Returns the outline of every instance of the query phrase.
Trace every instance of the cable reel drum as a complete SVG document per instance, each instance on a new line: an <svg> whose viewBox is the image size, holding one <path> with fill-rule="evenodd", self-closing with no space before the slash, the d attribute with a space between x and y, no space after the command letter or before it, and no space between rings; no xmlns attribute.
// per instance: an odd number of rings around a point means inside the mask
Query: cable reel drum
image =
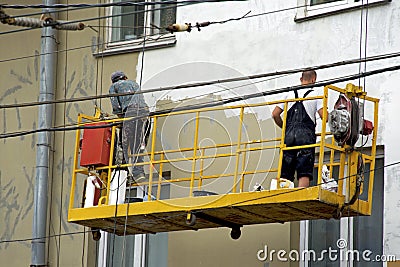
<svg viewBox="0 0 400 267"><path fill-rule="evenodd" d="M363 118L363 104L357 101L355 97L347 98L349 97L345 95L340 93L339 97L334 106L334 110L330 113L329 120L329 125L334 138L338 145L343 147L346 144L353 148L357 142L359 138L359 134L366 136L370 135L373 131L374 127L372 122Z"/></svg>
<svg viewBox="0 0 400 267"><path fill-rule="evenodd" d="M330 112L329 121L329 125L334 138L338 145L342 147L346 145L350 146L350 153L355 152L354 148L359 138L359 134L366 136L370 135L373 131L374 127L372 122L364 119L364 106L358 99L357 101L355 96L361 97L360 95L354 94L340 94L334 106L334 110ZM356 162L356 171L354 179L355 185L354 190L351 194L352 196L348 202L337 211L337 214L333 214L335 218L340 218L344 208L355 203L362 191L364 180L365 164L361 153L357 151Z"/></svg>
<svg viewBox="0 0 400 267"><path fill-rule="evenodd" d="M359 106L354 97L350 99L345 95L341 94L335 104L334 109L331 113L329 118L329 122L330 128L335 140L339 146L343 146L346 144L352 147L355 145L358 140L360 129L360 122L362 119Z"/></svg>

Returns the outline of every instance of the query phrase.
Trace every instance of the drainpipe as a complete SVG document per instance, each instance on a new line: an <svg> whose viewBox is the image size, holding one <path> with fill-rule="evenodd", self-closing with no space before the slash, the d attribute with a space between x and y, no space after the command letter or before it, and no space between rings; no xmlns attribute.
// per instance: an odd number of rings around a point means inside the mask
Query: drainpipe
<svg viewBox="0 0 400 267"><path fill-rule="evenodd" d="M46 240L47 220L48 198L48 185L49 167L50 153L52 145L51 136L49 132L42 132L37 134L36 161L36 175L34 193L34 200L33 221L32 232L31 253L31 267L38 267L47 266L46 257ZM54 100L55 88L55 81L56 41L56 30L51 27L42 27L41 46L40 69L40 88L39 101L45 101ZM39 105L38 118L38 129L47 128L51 127L53 119L53 104ZM57 0L43 0L43 5L52 5L56 4ZM43 9L44 14L50 10Z"/></svg>

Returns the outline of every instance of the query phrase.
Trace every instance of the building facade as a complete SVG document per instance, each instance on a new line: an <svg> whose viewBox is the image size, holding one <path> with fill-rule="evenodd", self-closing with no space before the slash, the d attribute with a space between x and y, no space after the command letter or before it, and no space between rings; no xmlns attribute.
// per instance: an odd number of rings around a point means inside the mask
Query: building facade
<svg viewBox="0 0 400 267"><path fill-rule="evenodd" d="M308 0L272 1L250 0L188 5L179 2L176 7L159 5L83 9L60 12L58 20L83 21L88 26L82 31L58 31L54 38L57 48L57 59L54 65L55 79L55 100L66 100L88 96L100 96L108 93L111 72L121 70L140 83L145 90L175 85L311 67L317 67L318 82L399 65L398 57L394 56L400 49L400 37L395 33L399 25L400 4L395 1L374 0L366 1L318 1ZM399 71L387 71L349 82L363 86L370 96L380 98L379 149L373 213L372 217L309 222L245 226L240 240L230 240L229 229L217 229L179 232L121 238L105 234L99 242L93 241L88 229L67 222L67 215L75 135L75 131L56 131L51 133L47 220L46 261L49 266L221 266L348 266L349 261L324 259L320 261L309 259L294 261L263 258L268 251L314 250L318 253L329 247L336 248L338 239L345 239L351 249L363 251L370 249L377 255L390 255L400 258L399 218L398 214L400 169L396 134L399 130L396 118L397 107L395 99L400 98L396 89L400 76ZM1 72L0 105L15 105L1 109L1 149L4 153L0 162L0 213L4 221L0 226L0 256L9 265L22 266L31 264L31 246L36 160L37 134L17 134L38 128L38 106L20 107L24 103L38 102L41 75L40 70L41 29L12 33L16 26L0 25L2 42L0 54ZM204 101L210 93L223 98L282 88L299 84L300 72L294 74L211 86L144 94L152 110L173 106L195 98ZM95 105L107 113L112 113L108 98L98 98L86 101L59 103L54 105L52 127L74 126L78 113L94 114ZM248 126L256 136L278 132L272 122L269 109L252 115ZM164 29L173 22L179 23L214 22L207 26L187 32L171 33ZM389 56L385 59L325 68L318 66L373 56ZM370 263L351 261L351 266L397 266L395 262L378 262ZM3 9L10 15L24 15L39 11L31 8L19 10ZM219 114L214 117L228 125L236 114ZM247 103L279 99L281 94L268 97L248 100ZM173 136L174 126L181 122L173 122L171 127L165 127L165 134ZM42 1L13 1L17 4L40 4ZM86 1L90 4L102 4L110 1ZM79 1L59 1L60 4L71 4ZM266 164L277 164L266 156ZM344 87L347 82L340 82L337 86ZM165 189L164 194L171 194L170 189ZM15 132L17 137L8 136Z"/></svg>

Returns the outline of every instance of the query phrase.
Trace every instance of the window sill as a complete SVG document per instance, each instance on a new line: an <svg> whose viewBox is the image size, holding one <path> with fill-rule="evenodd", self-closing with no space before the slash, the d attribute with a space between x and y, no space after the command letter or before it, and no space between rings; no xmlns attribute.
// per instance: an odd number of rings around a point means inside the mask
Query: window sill
<svg viewBox="0 0 400 267"><path fill-rule="evenodd" d="M156 40L147 40L144 46L142 40L138 40L134 42L124 43L119 44L121 45L115 45L107 47L101 51L97 51L93 53L93 57L100 57L109 56L128 53L137 52L149 50L157 49L175 46L176 42L176 38L174 35L160 38Z"/></svg>
<svg viewBox="0 0 400 267"><path fill-rule="evenodd" d="M300 8L298 10L294 21L299 23L300 22L306 21L319 18L337 14L346 12L354 10L360 9L367 6L370 7L385 5L391 2L393 0L370 0L368 4L361 5L360 3L334 5L328 8L317 9L308 11L306 7ZM299 6L304 6L305 1L302 0L297 2L299 2Z"/></svg>

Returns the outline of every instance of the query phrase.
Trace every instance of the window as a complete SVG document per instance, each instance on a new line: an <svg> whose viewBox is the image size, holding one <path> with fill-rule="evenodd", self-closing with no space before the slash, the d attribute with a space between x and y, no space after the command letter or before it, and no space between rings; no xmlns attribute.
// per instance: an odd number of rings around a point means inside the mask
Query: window
<svg viewBox="0 0 400 267"><path fill-rule="evenodd" d="M342 1L340 0L310 0L310 6L318 5L320 4L324 4L332 2Z"/></svg>
<svg viewBox="0 0 400 267"><path fill-rule="evenodd" d="M97 266L100 267L114 266L131 267L167 267L168 259L168 233L158 233L153 235L149 234L144 234L121 236L114 235L114 234L101 231L102 237L98 243L97 260ZM142 187L136 187L133 189L127 189L126 200L133 198L143 198L147 193L147 186ZM160 198L165 199L170 197L170 186L167 184L161 186L161 193ZM151 192L156 192L158 187L154 186Z"/></svg>
<svg viewBox="0 0 400 267"><path fill-rule="evenodd" d="M126 6L116 6L110 7L109 12L111 16L108 20L108 36L106 50L110 50L132 52L132 49L140 50L145 42L146 48L160 46L171 45L175 43L175 36L164 30L167 26L176 22L176 4L171 4L171 1L167 0L145 0L147 3L168 1L168 4L157 4ZM136 0L131 2L143 3L144 0ZM125 0L112 0L115 3L122 2Z"/></svg>
<svg viewBox="0 0 400 267"><path fill-rule="evenodd" d="M362 252L368 250L373 253L369 256L372 260L376 255L383 255L383 210L384 172L383 170L384 162L383 158L376 159L374 186L372 206L372 212L371 216L359 216L348 218L344 217L340 220L323 220L301 221L300 238L301 242L300 246L300 250L316 251L315 258L306 259L300 263L300 267L349 267L360 267L362 266L383 267L383 262L366 262L360 255L359 260L346 261L346 257L339 253L338 246L338 240L344 240L347 244L343 251L349 250ZM369 174L367 165L364 180L364 192L360 195L360 199L366 199L369 180ZM338 251L338 253L334 254L330 258L327 254L323 254L323 250L328 250L328 247ZM337 170L334 169L333 176L337 175Z"/></svg>
<svg viewBox="0 0 400 267"><path fill-rule="evenodd" d="M392 1L390 0L370 0L366 1L358 0L298 0L298 6L297 13L295 19L296 22L299 22L328 15L330 15L342 12L360 8L361 5L374 5L385 4Z"/></svg>

